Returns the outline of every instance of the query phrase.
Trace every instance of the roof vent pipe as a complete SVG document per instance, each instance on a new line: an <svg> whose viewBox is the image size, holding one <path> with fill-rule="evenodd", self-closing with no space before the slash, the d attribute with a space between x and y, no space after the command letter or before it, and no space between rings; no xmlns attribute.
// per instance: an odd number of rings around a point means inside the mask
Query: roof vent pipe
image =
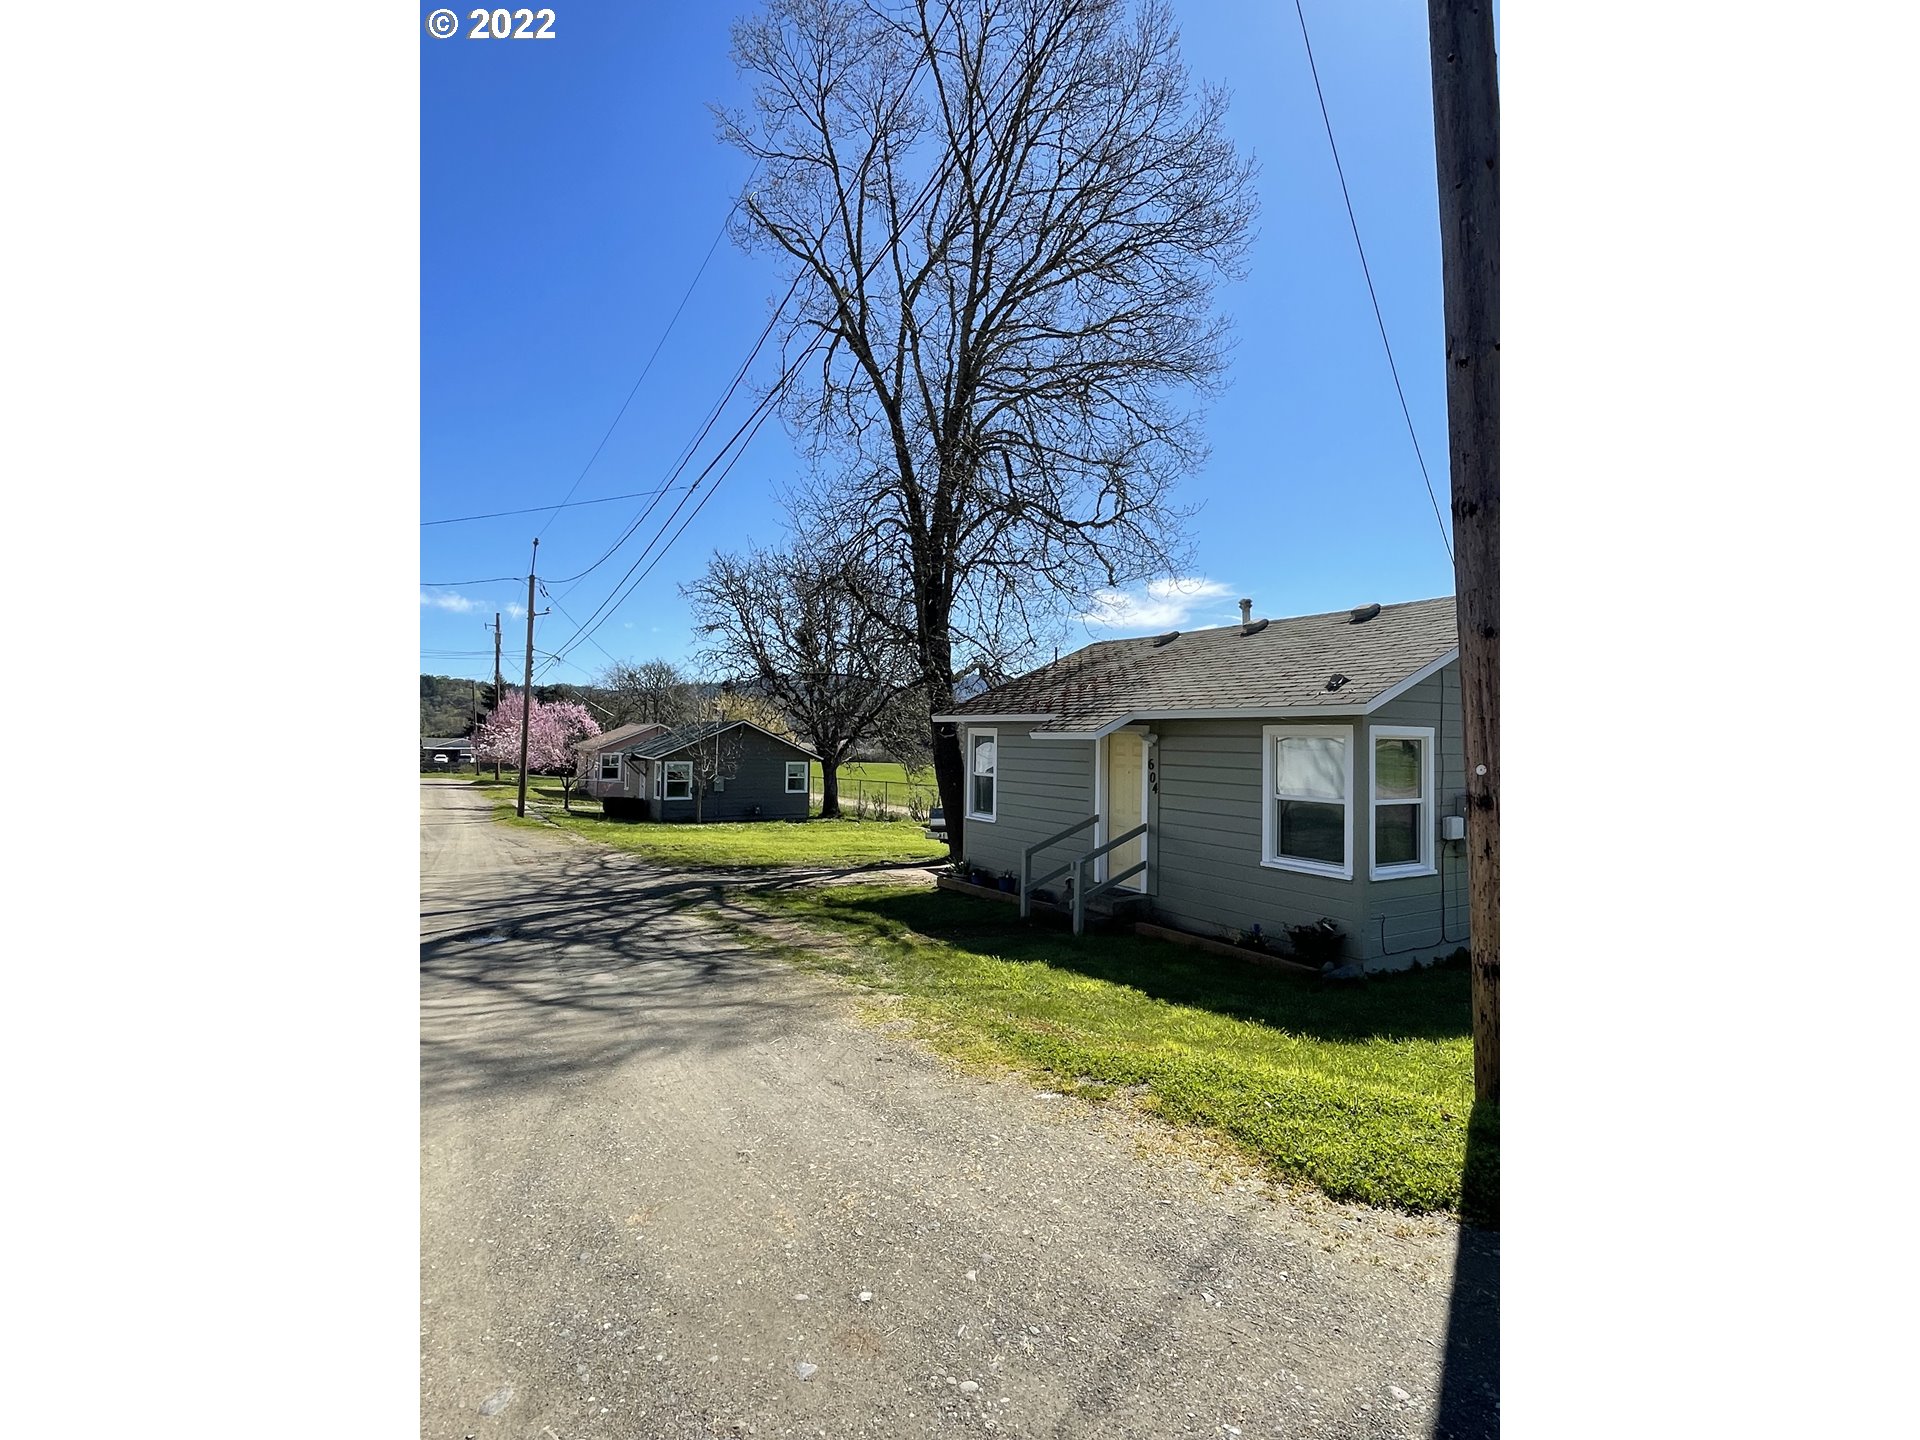
<svg viewBox="0 0 1920 1440"><path fill-rule="evenodd" d="M1250 598L1242 598L1239 602L1241 614L1241 625L1251 624L1252 618L1252 602Z"/></svg>

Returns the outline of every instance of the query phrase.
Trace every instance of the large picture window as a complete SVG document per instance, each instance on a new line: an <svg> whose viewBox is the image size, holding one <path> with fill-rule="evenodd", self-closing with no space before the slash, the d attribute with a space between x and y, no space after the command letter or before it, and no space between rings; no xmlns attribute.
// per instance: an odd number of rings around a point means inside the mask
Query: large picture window
<svg viewBox="0 0 1920 1440"><path fill-rule="evenodd" d="M997 730L970 730L968 739L969 818L991 822L995 819L997 798Z"/></svg>
<svg viewBox="0 0 1920 1440"><path fill-rule="evenodd" d="M1297 726L1265 726L1263 775L1264 791L1262 863L1270 867L1351 879L1352 728L1348 726Z"/></svg>
<svg viewBox="0 0 1920 1440"><path fill-rule="evenodd" d="M663 766L664 800L684 800L691 799L693 768L691 761L666 761Z"/></svg>
<svg viewBox="0 0 1920 1440"><path fill-rule="evenodd" d="M1372 729L1371 878L1388 879L1434 873L1433 844L1433 729L1379 726Z"/></svg>

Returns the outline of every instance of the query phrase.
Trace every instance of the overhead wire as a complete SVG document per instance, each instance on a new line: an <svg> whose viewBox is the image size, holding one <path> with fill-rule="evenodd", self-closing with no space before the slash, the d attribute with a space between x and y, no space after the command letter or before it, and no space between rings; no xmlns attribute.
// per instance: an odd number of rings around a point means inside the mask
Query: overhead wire
<svg viewBox="0 0 1920 1440"><path fill-rule="evenodd" d="M1419 467L1449 559L1453 559L1453 549L1421 449L1395 362L1376 291L1373 283L1340 159L1323 90L1317 72L1301 0L1294 0L1311 73L1349 220L1390 371Z"/></svg>
<svg viewBox="0 0 1920 1440"><path fill-rule="evenodd" d="M779 304L718 402L711 408L701 429L680 452L680 458L665 478L665 482L658 496L639 512L602 555L585 569L575 575L555 579L552 583L571 587L611 558L640 527L657 507L665 493L670 493L673 481L677 480L738 390L752 364L770 336L787 302L798 288L799 276Z"/></svg>
<svg viewBox="0 0 1920 1440"><path fill-rule="evenodd" d="M584 629L589 637L652 571L711 497L746 447L742 446L695 509L674 533L645 572L629 586L627 580L664 534L692 494L750 424L755 435L771 409L771 402L779 396L794 373L815 347L810 345L783 373L773 390L757 404L748 418L695 480L689 490L663 520L634 563L615 585L606 600L591 613L587 627L578 625L574 634L558 648L565 653ZM795 278L787 293L774 308L768 324L719 405L711 412L705 425L672 473L675 478L682 472L692 453L711 430L726 402L732 398L752 361L758 354L806 274L803 269ZM921 210L955 167L954 157L949 153L935 173L930 177L880 251L862 272L863 279L873 273L898 246L908 227L918 217ZM604 562L626 542L658 505L656 500L647 507L603 555L579 575L553 582L557 584L576 582ZM749 435L746 443L750 444L753 437Z"/></svg>
<svg viewBox="0 0 1920 1440"><path fill-rule="evenodd" d="M639 375L593 453L560 504L553 509L554 515L571 500L572 495L593 465L622 418L657 357L725 234L739 201L737 196L726 213L707 252ZM761 163L757 158L744 185L751 185ZM552 517L550 513L538 533L542 536Z"/></svg>
<svg viewBox="0 0 1920 1440"><path fill-rule="evenodd" d="M749 412L748 417L663 520L636 559L582 627L577 621L575 633L559 646L562 655L583 638L588 640L635 590L648 577L712 497L755 436L794 373L817 346L812 344L783 371L774 388ZM907 210L870 264L861 272L863 280L874 273L897 248L919 213L958 165L950 150ZM702 429L683 455L670 478L678 477L731 398L807 273L804 269L797 274L785 297L776 305L760 338ZM660 550L646 570L628 584L628 579L664 534L699 485L733 446L750 424L752 428L745 441L733 455L700 502ZM601 557L579 575L552 582L556 584L574 584L612 556L640 527L659 502L653 501ZM1013 63L1011 57L1002 72Z"/></svg>
<svg viewBox="0 0 1920 1440"><path fill-rule="evenodd" d="M421 521L422 527L457 523L543 512L554 510L603 504L631 498L644 498L659 493L656 489L639 492L631 492L588 500L563 502L560 506L538 506L521 509Z"/></svg>
<svg viewBox="0 0 1920 1440"><path fill-rule="evenodd" d="M663 536L667 529L708 475L732 452L732 457L692 513L697 515L744 452L785 387L786 382L805 355L811 353L811 348L784 371L778 385L757 403L752 411L695 480L687 492L665 518L628 569L615 584L608 596L590 614L588 622L576 622L576 632L556 648L564 654L584 634L591 635L633 591L639 582L627 583ZM655 566L686 527L685 522L654 558ZM639 580L644 580L654 567L650 565ZM735 448L745 434L746 440ZM750 426L753 434L747 434Z"/></svg>

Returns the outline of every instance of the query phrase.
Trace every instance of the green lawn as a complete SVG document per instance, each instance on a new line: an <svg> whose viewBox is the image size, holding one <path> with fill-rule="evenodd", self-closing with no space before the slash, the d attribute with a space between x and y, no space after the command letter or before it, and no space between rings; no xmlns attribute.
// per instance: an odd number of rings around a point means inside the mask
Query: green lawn
<svg viewBox="0 0 1920 1440"><path fill-rule="evenodd" d="M932 769L909 773L902 765L890 762L850 762L839 767L838 775L843 787L856 779L871 782L887 782L904 785L910 782L918 786L930 787L935 783ZM816 761L811 771L816 790L823 781L819 766Z"/></svg>
<svg viewBox="0 0 1920 1440"><path fill-rule="evenodd" d="M869 801L904 808L910 795L918 795L924 803L937 804L937 789L932 769L911 773L899 764L890 762L852 762L840 767L838 774L839 797L843 808L851 809L857 796L863 793ZM823 795L824 779L817 761L811 768L811 794L817 802Z"/></svg>
<svg viewBox="0 0 1920 1440"><path fill-rule="evenodd" d="M943 843L927 840L917 824L896 822L810 819L804 822L771 821L703 824L609 821L600 816L597 804L590 803L570 815L556 807L546 812L547 819L572 833L611 848L632 851L663 863L725 868L761 868L795 866L851 866L890 862L905 864L944 860L949 852ZM550 798L559 800L557 783ZM495 792L510 800L511 792Z"/></svg>
<svg viewBox="0 0 1920 1440"><path fill-rule="evenodd" d="M1470 1117L1474 1117L1474 1172L1469 1217L1489 1221L1497 1185L1497 1109L1474 1107L1468 976L1463 967L1384 977L1358 989L1319 989L1255 967L1123 933L1074 938L1046 925L1027 925L1006 905L935 891L863 885L745 894L745 902L806 921L859 943L811 950L785 946L789 958L900 997L938 1047L965 1058L1008 1063L1096 1101L1124 1086L1164 1119L1221 1131L1277 1177L1311 1183L1332 1197L1419 1211L1460 1210Z"/></svg>

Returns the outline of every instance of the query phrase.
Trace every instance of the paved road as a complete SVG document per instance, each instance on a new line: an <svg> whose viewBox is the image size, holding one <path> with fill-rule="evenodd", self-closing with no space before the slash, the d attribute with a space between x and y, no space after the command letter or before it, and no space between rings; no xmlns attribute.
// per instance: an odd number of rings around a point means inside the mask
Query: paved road
<svg viewBox="0 0 1920 1440"><path fill-rule="evenodd" d="M883 1023L850 987L767 960L686 907L713 887L549 834L496 825L467 786L422 783L422 1436L562 1440L763 1436L1481 1436L1496 1433L1495 1243L1446 1224L1279 1195L1174 1143L1148 1121L956 1071Z"/></svg>

